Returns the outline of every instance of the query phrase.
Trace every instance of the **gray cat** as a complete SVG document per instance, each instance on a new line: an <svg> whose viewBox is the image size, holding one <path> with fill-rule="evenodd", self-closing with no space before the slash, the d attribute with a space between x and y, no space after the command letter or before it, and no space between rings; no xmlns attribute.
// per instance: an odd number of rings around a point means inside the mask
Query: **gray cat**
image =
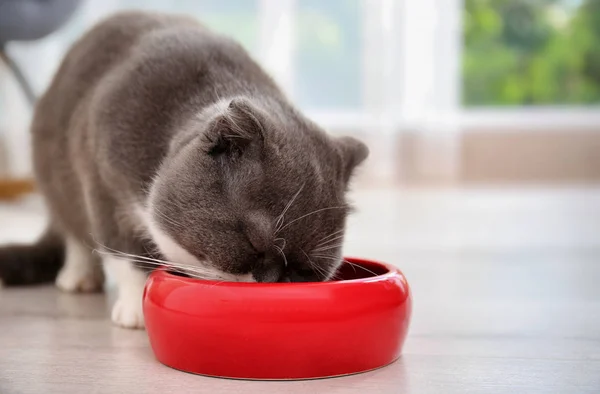
<svg viewBox="0 0 600 394"><path fill-rule="evenodd" d="M112 311L112 320L122 327L143 328L141 297L148 270L166 264L174 270L202 278L259 282L320 281L332 278L341 262L340 246L349 209L345 196L351 173L368 156L366 145L350 137L332 138L298 112L287 100L278 87L236 42L213 33L187 17L136 12L118 14L98 24L70 49L46 94L38 102L32 126L35 174L50 211L50 224L44 236L33 246L15 245L0 249L0 277L5 285L31 284L54 280L60 289L73 292L101 290L104 279L101 263L116 277L119 295Z"/></svg>

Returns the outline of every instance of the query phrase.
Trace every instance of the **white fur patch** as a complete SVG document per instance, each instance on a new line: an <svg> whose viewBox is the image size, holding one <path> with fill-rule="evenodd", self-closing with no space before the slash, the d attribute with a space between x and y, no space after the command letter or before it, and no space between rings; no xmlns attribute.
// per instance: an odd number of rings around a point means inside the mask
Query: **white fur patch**
<svg viewBox="0 0 600 394"><path fill-rule="evenodd" d="M201 261L194 256L181 246L163 231L152 221L148 219L148 230L152 237L152 238L157 245L162 254L167 257L168 260L181 264L194 266L198 266L202 264Z"/></svg>
<svg viewBox="0 0 600 394"><path fill-rule="evenodd" d="M145 210L144 208L138 205L134 209L137 215L144 225L148 234L157 246L162 254L169 260L181 264L185 264L195 266L201 265L201 262L194 256L182 247L164 232L153 219L151 213L152 209Z"/></svg>
<svg viewBox="0 0 600 394"><path fill-rule="evenodd" d="M234 275L236 279L237 282L256 282L256 281L250 272L249 274L235 275Z"/></svg>
<svg viewBox="0 0 600 394"><path fill-rule="evenodd" d="M132 263L126 259L109 256L104 258L104 265L108 273L116 280L118 291L118 296L117 300L113 306L111 316L113 323L124 328L144 328L144 322L142 306L142 300L143 292L147 277L144 272L134 267Z"/></svg>
<svg viewBox="0 0 600 394"><path fill-rule="evenodd" d="M99 259L93 255L91 250L87 248L77 240L72 237L66 237L66 257L65 262L58 275L55 282L57 287L62 290L68 292L91 292L101 290L104 282L104 276Z"/></svg>
<svg viewBox="0 0 600 394"><path fill-rule="evenodd" d="M256 282L250 273L241 275L229 274L216 269L208 262L200 260L194 256L173 239L164 231L160 227L154 220L152 216L152 205L146 210L139 206L136 207L135 211L145 225L148 233L162 254L168 261L181 266L190 266L189 273L193 275L196 271L201 271L206 279L214 279L235 282ZM199 269L194 272L194 268Z"/></svg>

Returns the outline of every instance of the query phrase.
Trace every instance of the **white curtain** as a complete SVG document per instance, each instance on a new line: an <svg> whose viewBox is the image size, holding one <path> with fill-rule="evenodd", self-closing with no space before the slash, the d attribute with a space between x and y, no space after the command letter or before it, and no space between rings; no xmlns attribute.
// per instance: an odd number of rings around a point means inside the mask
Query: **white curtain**
<svg viewBox="0 0 600 394"><path fill-rule="evenodd" d="M176 1L110 0L86 0L72 20L59 31L38 42L10 44L9 51L22 66L38 92L43 92L70 43L96 21L116 10L138 8L185 13L198 17L212 27L239 40L274 77L298 105L311 117L333 133L350 133L362 135L371 146L373 165L378 166L376 173L383 177L394 176L397 134L403 130L419 131L433 137L424 139L420 146L426 155L433 154L448 162L439 164L450 171L457 162L453 155L459 102L459 76L461 0L180 0ZM11 171L18 176L30 173L27 129L30 117L30 112L18 89L5 70L0 72L0 127L9 145Z"/></svg>

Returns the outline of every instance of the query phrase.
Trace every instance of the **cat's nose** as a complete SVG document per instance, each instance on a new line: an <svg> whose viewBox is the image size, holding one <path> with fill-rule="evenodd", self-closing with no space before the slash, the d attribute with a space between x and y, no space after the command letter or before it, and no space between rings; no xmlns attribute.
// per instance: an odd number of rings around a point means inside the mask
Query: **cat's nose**
<svg viewBox="0 0 600 394"><path fill-rule="evenodd" d="M254 250L263 253L269 250L273 241L272 238L272 224L270 220L267 216L260 212L255 211L248 214L246 224L245 222L246 235Z"/></svg>

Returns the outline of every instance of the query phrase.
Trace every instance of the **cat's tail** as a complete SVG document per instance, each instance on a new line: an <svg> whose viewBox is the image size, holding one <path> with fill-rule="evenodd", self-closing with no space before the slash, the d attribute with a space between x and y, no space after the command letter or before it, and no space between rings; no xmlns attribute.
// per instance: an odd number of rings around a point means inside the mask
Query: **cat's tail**
<svg viewBox="0 0 600 394"><path fill-rule="evenodd" d="M8 286L29 285L45 283L54 281L63 264L65 251L64 241L61 236L49 228L40 239L34 245L11 245L0 247L0 285Z"/></svg>

